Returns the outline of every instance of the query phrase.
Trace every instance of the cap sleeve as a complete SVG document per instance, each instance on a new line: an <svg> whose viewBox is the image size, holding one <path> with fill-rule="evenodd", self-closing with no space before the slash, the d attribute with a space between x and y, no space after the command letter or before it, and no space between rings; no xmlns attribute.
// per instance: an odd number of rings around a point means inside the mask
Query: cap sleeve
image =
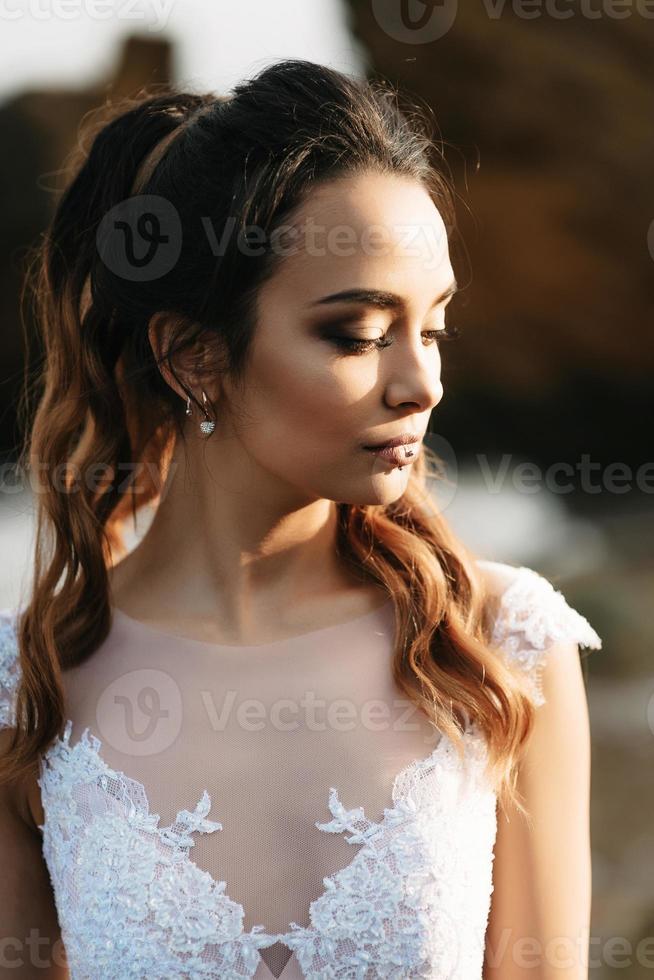
<svg viewBox="0 0 654 980"><path fill-rule="evenodd" d="M0 729L13 726L15 719L15 699L20 677L20 663L16 630L16 611L11 609L2 609L0 613Z"/></svg>
<svg viewBox="0 0 654 980"><path fill-rule="evenodd" d="M547 657L547 651L553 644L564 641L576 642L579 646L600 649L603 643L586 618L569 605L563 595L544 577L532 569L523 566L517 569L511 582L501 595L493 629L492 644L502 650L508 661L518 665L528 677L535 705L539 706L545 703L541 682L542 669Z"/></svg>

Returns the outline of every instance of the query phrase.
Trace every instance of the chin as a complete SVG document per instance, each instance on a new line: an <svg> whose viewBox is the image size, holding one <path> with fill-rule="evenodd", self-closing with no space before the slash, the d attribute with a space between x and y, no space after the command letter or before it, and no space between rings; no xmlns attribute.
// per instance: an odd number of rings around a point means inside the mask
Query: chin
<svg viewBox="0 0 654 980"><path fill-rule="evenodd" d="M400 499L406 488L406 480L399 478L393 478L389 473L382 478L378 477L373 478L372 485L350 494L339 498L334 497L336 502L350 504L354 506L379 505L385 505Z"/></svg>

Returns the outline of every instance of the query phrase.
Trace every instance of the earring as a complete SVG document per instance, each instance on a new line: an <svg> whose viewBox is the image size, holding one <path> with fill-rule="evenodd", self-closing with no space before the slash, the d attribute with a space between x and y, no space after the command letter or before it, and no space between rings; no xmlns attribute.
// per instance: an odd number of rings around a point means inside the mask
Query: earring
<svg viewBox="0 0 654 980"><path fill-rule="evenodd" d="M205 414L205 419L200 422L200 430L204 435L209 436L212 434L215 428L215 421L211 419L207 410L207 397L203 388L202 392L203 404L203 410Z"/></svg>
<svg viewBox="0 0 654 980"><path fill-rule="evenodd" d="M192 416L191 400L189 395L188 397L187 395L187 401L186 410L185 412L186 416Z"/></svg>

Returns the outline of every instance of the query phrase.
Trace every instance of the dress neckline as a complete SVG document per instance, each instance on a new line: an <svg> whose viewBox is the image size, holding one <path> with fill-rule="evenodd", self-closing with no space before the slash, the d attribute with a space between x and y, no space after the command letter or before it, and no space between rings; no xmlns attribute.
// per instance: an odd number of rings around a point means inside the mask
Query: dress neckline
<svg viewBox="0 0 654 980"><path fill-rule="evenodd" d="M353 629L390 611L394 606L392 597L388 597L383 603L367 613L348 620L292 636L259 644L226 644L182 635L147 624L130 616L117 606L111 604L112 621L116 624L121 624L131 630L135 630L143 634L169 642L218 651L258 651L275 648L285 648L313 640L327 639L334 634L345 629Z"/></svg>
<svg viewBox="0 0 654 980"><path fill-rule="evenodd" d="M343 866L323 879L323 890L309 905L309 926L300 926L293 920L284 932L268 932L263 923L244 929L245 906L230 898L223 881L195 863L189 852L193 832L210 833L224 828L222 822L206 819L213 802L206 787L193 810L181 809L169 825L160 827L160 815L151 812L146 785L109 765L102 755L102 740L86 726L76 743L70 743L74 721L67 719L63 733L48 751L48 764L38 781L43 794L53 790L61 796L62 780L56 769L56 762L72 763L74 776L88 771L97 780L107 796L130 804L130 821L165 842L161 862L184 868L188 879L198 881L213 910L216 897L227 921L233 916L237 931L230 927L230 940L250 949L255 962L253 972L243 975L255 980L259 977L273 975L259 951L280 942L292 951L277 980L281 980L288 969L291 977L301 969L297 952L312 944L322 943L323 920L330 922L343 911L338 907L348 900L353 880L362 875L365 891L370 887L370 865L379 861L379 843L387 832L397 833L396 827L411 823L422 811L433 815L433 808L443 806L441 793L431 800L434 779L448 794L446 773L477 779L487 759L485 742L478 726L468 720L462 735L462 754L446 733L438 730L438 738L427 754L412 759L394 776L389 803L379 821L368 819L362 806L351 809L344 807L337 787L330 787L327 805L333 819L327 822L315 821L317 829L330 833L349 834L345 841L362 846ZM385 607L393 600L387 600L382 607L349 622L359 622ZM38 827L43 832L49 819L46 798L44 823ZM483 784L495 800L493 788Z"/></svg>

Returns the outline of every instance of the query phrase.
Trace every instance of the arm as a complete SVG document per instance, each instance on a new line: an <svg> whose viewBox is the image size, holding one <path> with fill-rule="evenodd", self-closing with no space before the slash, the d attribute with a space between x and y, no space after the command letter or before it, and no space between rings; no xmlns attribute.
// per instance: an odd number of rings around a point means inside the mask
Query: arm
<svg viewBox="0 0 654 980"><path fill-rule="evenodd" d="M591 904L591 868L589 814L590 786L590 731L586 696L577 643L563 640L549 647L542 670L541 679L545 702L536 709L535 724L520 764L517 787L531 819L527 821L517 810L507 813L498 808L498 824L493 873L494 887L486 939L483 980L585 980L588 976L588 950Z"/></svg>
<svg viewBox="0 0 654 980"><path fill-rule="evenodd" d="M9 980L68 980L68 972L48 870L43 857L41 836L30 817L25 794L5 784L0 787L0 864L2 879L2 901L0 905L0 977ZM0 732L0 744L3 748L9 742L10 730L5 729Z"/></svg>

